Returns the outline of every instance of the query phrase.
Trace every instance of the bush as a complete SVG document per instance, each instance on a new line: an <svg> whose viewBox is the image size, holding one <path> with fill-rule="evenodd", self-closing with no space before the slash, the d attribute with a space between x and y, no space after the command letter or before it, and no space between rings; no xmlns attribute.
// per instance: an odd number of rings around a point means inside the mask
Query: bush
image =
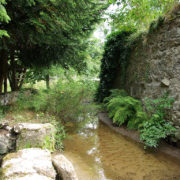
<svg viewBox="0 0 180 180"><path fill-rule="evenodd" d="M52 88L47 90L43 89L40 89L37 94L34 94L30 97L26 97L24 91L20 94L18 102L15 108L18 108L19 110L26 109L32 110L36 112L45 112L54 115L58 118L60 122L74 121L78 121L80 116L82 116L89 112L93 111L93 105L91 105L90 101L92 101L93 97L94 90L96 87L92 81L87 81L85 82L81 80L76 81L69 79L70 80L67 79L63 81L59 80Z"/></svg>

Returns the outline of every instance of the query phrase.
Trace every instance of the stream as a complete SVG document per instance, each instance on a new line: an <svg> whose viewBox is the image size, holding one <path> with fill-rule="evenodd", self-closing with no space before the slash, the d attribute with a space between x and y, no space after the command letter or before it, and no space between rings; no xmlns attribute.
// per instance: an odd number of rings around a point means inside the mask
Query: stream
<svg viewBox="0 0 180 180"><path fill-rule="evenodd" d="M76 125L71 123L66 126L66 129L68 137L64 142L64 153L67 158L72 162L77 173L79 180L180 180L180 161L174 159L163 154L159 152L151 152L144 150L142 145L135 142L130 139L119 134L110 129L110 128L101 122L97 120L93 123L88 123L82 128L77 128Z"/></svg>

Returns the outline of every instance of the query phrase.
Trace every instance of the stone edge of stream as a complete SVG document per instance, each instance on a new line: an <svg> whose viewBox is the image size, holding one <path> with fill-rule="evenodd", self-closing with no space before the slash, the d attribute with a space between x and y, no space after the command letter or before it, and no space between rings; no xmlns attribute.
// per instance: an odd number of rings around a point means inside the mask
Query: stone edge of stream
<svg viewBox="0 0 180 180"><path fill-rule="evenodd" d="M98 118L101 122L105 124L109 127L114 131L134 141L138 143L143 143L140 141L139 134L136 130L128 130L127 128L123 127L118 127L113 125L112 118L111 120L108 116L108 113L104 112L100 112L99 114L98 112ZM169 156L170 157L180 160L180 149L170 145L164 142L160 144L158 148L158 151L164 154Z"/></svg>

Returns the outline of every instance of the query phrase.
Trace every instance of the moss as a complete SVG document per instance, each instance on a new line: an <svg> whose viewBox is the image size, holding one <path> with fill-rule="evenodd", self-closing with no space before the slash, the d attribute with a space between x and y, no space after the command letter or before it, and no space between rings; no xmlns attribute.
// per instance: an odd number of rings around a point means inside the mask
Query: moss
<svg viewBox="0 0 180 180"><path fill-rule="evenodd" d="M4 175L5 174L3 169L1 167L0 172L0 179L3 179Z"/></svg>
<svg viewBox="0 0 180 180"><path fill-rule="evenodd" d="M147 32L145 31L140 31L136 32L132 34L128 37L127 45L128 43L128 45L131 49L135 47L137 44L142 42L147 35ZM136 55L138 55L137 53Z"/></svg>
<svg viewBox="0 0 180 180"><path fill-rule="evenodd" d="M8 170L12 165L11 164L7 165L5 168L1 168L0 171L0 179L4 180L8 180L10 178L5 178L5 175Z"/></svg>
<svg viewBox="0 0 180 180"><path fill-rule="evenodd" d="M21 156L22 153L21 152L17 152L15 153L11 153L7 155L3 158L3 161L5 161L15 158L19 158L17 157Z"/></svg>

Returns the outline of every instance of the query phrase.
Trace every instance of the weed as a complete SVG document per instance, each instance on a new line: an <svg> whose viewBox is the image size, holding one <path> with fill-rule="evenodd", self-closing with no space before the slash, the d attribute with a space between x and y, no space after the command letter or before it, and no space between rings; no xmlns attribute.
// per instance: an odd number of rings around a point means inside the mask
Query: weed
<svg viewBox="0 0 180 180"><path fill-rule="evenodd" d="M45 137L42 148L45 149L47 149L52 152L56 149L55 148L53 136L51 137L47 135L46 137L45 135Z"/></svg>
<svg viewBox="0 0 180 180"><path fill-rule="evenodd" d="M55 145L55 149L61 150L62 148L63 150L63 145L62 141L66 138L66 134L64 128L65 127L61 125L57 125L59 126L56 126L55 141L56 142Z"/></svg>

